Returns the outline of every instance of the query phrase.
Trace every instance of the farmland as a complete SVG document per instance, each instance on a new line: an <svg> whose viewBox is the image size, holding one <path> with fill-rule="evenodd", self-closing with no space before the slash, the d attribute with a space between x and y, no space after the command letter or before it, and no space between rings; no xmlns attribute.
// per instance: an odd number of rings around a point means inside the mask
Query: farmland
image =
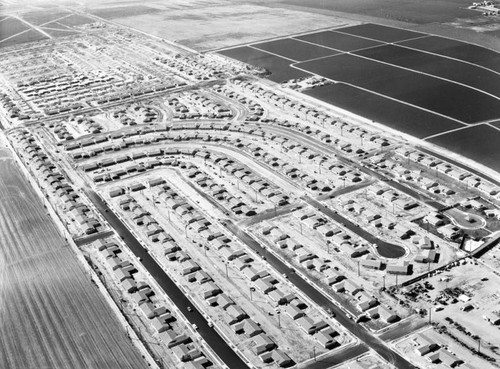
<svg viewBox="0 0 500 369"><path fill-rule="evenodd" d="M452 118L468 123L473 123L494 118L500 116L500 101L497 99L464 86L407 70L352 55L344 54L296 64L297 68L337 81L348 83L398 100ZM460 104L456 103L459 99L468 103Z"/></svg>
<svg viewBox="0 0 500 369"><path fill-rule="evenodd" d="M41 203L20 173L9 155L4 155L0 162L0 192L2 200L0 204L1 281L2 304L0 310L2 325L0 341L0 361L3 368L92 368L145 368L144 363L98 291L80 265L71 249L64 242L54 224L49 221Z"/></svg>
<svg viewBox="0 0 500 369"><path fill-rule="evenodd" d="M362 38L338 32L332 31L317 32L295 37L297 39L343 51L352 51L375 46L382 44L380 42L366 38Z"/></svg>
<svg viewBox="0 0 500 369"><path fill-rule="evenodd" d="M277 54L283 57L297 61L301 61L333 55L338 53L338 51L329 49L324 47L310 44L291 38L286 39L255 44L252 46L254 47L272 54Z"/></svg>
<svg viewBox="0 0 500 369"><path fill-rule="evenodd" d="M33 29L29 29L11 37L0 42L0 48L21 44L29 42L41 41L42 40L47 39L47 37L39 32Z"/></svg>
<svg viewBox="0 0 500 369"><path fill-rule="evenodd" d="M355 52L355 54L371 59L399 66L431 75L443 78L466 85L487 93L500 97L500 76L499 74L479 66L471 65L461 61L455 60L445 59L439 56L397 46L391 45L383 46Z"/></svg>
<svg viewBox="0 0 500 369"><path fill-rule="evenodd" d="M437 136L429 139L429 141L443 147L465 156L473 160L481 162L497 171L500 171L500 154L497 148L500 141L500 130L497 128L493 128L487 125L479 125L481 126L471 127Z"/></svg>
<svg viewBox="0 0 500 369"><path fill-rule="evenodd" d="M421 37L426 36L425 34L411 31L399 28L391 27L384 26L376 24L363 24L355 26L347 27L338 30L341 32L356 36L363 37L380 41L387 43L392 43Z"/></svg>
<svg viewBox="0 0 500 369"><path fill-rule="evenodd" d="M392 100L346 84L338 83L336 84L319 87L305 91L306 94L359 115L383 124L394 129L398 130L416 137L423 138L437 133L462 127L463 125L457 122L447 118L438 116L429 112Z"/></svg>
<svg viewBox="0 0 500 369"><path fill-rule="evenodd" d="M270 71L269 79L276 82L280 83L289 79L300 78L311 75L309 73L290 67L290 60L264 52L254 48L245 46L243 47L220 51L221 54L246 63L264 68Z"/></svg>
<svg viewBox="0 0 500 369"><path fill-rule="evenodd" d="M466 43L452 39L434 36L419 39L409 40L401 43L401 45L457 59L466 61L471 63L476 64L500 73L500 56L498 52L471 44Z"/></svg>
<svg viewBox="0 0 500 369"><path fill-rule="evenodd" d="M10 37L29 29L29 27L18 19L12 17L8 17L10 18L5 19L0 22L0 42Z"/></svg>

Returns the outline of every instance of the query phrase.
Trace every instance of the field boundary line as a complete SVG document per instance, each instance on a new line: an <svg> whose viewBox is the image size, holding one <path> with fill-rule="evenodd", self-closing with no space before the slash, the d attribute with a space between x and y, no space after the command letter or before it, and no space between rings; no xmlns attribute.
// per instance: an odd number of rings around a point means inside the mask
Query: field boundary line
<svg viewBox="0 0 500 369"><path fill-rule="evenodd" d="M18 20L26 25L28 25L30 28L31 29L40 33L46 36L50 39L52 39L54 38L40 28L39 26L36 26L25 20L17 16L10 16L13 18L18 19Z"/></svg>
<svg viewBox="0 0 500 369"><path fill-rule="evenodd" d="M373 94L382 97L416 108L427 112L436 115L443 117L468 127L471 126L459 120L434 111L397 99L374 91L345 82L341 81L336 81L331 79L296 66L297 65L290 65L294 68L311 73L314 75L317 75L326 79L334 83L339 83L353 87ZM311 96L313 98L319 100L318 98ZM330 105L337 106L332 103L331 102Z"/></svg>
<svg viewBox="0 0 500 369"><path fill-rule="evenodd" d="M405 48L419 52L425 53L444 58L445 59L449 59L453 60L467 64L489 71L496 74L500 75L500 72L491 69L481 65L461 59L456 58L449 56L436 53L430 51L424 50L409 46L401 44L397 43L399 44L394 43L394 45L400 47ZM400 42L405 42L409 40L404 40L406 41L402 41Z"/></svg>
<svg viewBox="0 0 500 369"><path fill-rule="evenodd" d="M278 54L261 49L254 45L249 45L248 47L264 52L277 57L291 61L295 63L298 63L299 61L286 57L283 56Z"/></svg>
<svg viewBox="0 0 500 369"><path fill-rule="evenodd" d="M301 42L313 45L319 47L336 51L341 53L345 52L344 51L327 46L319 44L309 41L299 39L295 37L289 37L290 39Z"/></svg>
<svg viewBox="0 0 500 369"><path fill-rule="evenodd" d="M490 123L486 123L486 125L490 126L490 127L499 131L500 131L500 128L495 126Z"/></svg>
<svg viewBox="0 0 500 369"><path fill-rule="evenodd" d="M29 31L31 30L29 29L23 31L8 37L4 39L0 40L0 47L4 47L2 45L2 43L5 41L13 38L28 32Z"/></svg>
<svg viewBox="0 0 500 369"><path fill-rule="evenodd" d="M432 139L436 137L450 133L451 133L462 130L468 128L478 126L476 125L470 125L466 127L461 127L451 130L443 132L438 133L421 139L426 140Z"/></svg>
<svg viewBox="0 0 500 369"><path fill-rule="evenodd" d="M408 71L419 74L438 79L451 83L455 84L471 89L489 96L495 99L500 101L500 97L494 95L490 93L460 82L451 80L446 78L431 74L412 69L394 64L393 64L375 59L370 58L362 55L354 54L351 52L347 53L347 54L359 57L364 59L383 64Z"/></svg>

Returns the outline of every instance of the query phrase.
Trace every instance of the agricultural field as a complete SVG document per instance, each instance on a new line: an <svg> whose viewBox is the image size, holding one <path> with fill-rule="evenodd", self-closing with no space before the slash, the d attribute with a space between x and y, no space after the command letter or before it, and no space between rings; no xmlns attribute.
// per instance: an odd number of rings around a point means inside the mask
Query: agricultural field
<svg viewBox="0 0 500 369"><path fill-rule="evenodd" d="M12 17L8 17L10 18L5 19L0 22L0 42L11 37L29 29L29 27L18 19Z"/></svg>
<svg viewBox="0 0 500 369"><path fill-rule="evenodd" d="M219 53L226 56L246 63L252 65L256 65L267 70L271 73L268 78L273 81L279 83L292 79L307 77L312 74L297 69L290 66L290 60L264 52L260 50L246 46L220 51Z"/></svg>
<svg viewBox="0 0 500 369"><path fill-rule="evenodd" d="M272 54L277 54L285 58L297 61L302 61L334 55L338 53L338 51L315 45L291 38L286 39L261 43L253 44L252 47L268 52Z"/></svg>
<svg viewBox="0 0 500 369"><path fill-rule="evenodd" d="M0 48L31 42L39 41L47 39L48 37L33 29L29 29L7 39L0 41Z"/></svg>
<svg viewBox="0 0 500 369"><path fill-rule="evenodd" d="M22 19L23 19L32 24L37 26L44 25L48 23L70 15L72 14L70 12L62 11L49 11L43 10L45 11L32 11L26 12L22 14Z"/></svg>
<svg viewBox="0 0 500 369"><path fill-rule="evenodd" d="M296 64L296 67L327 78L336 81L347 83L393 99L467 123L472 123L496 118L500 116L500 103L498 99L464 86L458 84L382 63L348 54L343 54L302 63ZM457 99L463 99L467 104L457 104Z"/></svg>
<svg viewBox="0 0 500 369"><path fill-rule="evenodd" d="M392 45L387 45L354 52L357 55L381 62L399 66L466 85L481 91L495 96L500 98L500 74L482 67L455 60L445 59L440 56L398 46Z"/></svg>
<svg viewBox="0 0 500 369"><path fill-rule="evenodd" d="M446 117L442 117L406 104L374 94L359 88L341 83L323 86L308 90L303 93L333 105L380 123L386 126L411 135L418 138L423 138L431 135L458 128L463 127L463 125Z"/></svg>
<svg viewBox="0 0 500 369"><path fill-rule="evenodd" d="M55 225L48 218L43 206L17 168L11 156L2 148L0 162L0 193L3 200L0 204L1 282L1 314L0 361L4 368L117 368L145 368L146 365L96 287L78 262L74 253L61 237Z"/></svg>
<svg viewBox="0 0 500 369"><path fill-rule="evenodd" d="M371 39L358 37L351 35L339 32L333 31L327 31L311 33L301 36L293 37L296 39L331 48L347 52L371 47L381 45L381 43Z"/></svg>
<svg viewBox="0 0 500 369"><path fill-rule="evenodd" d="M406 41L399 43L404 46L436 54L476 64L500 73L500 57L499 53L492 50L452 39L434 36Z"/></svg>
<svg viewBox="0 0 500 369"><path fill-rule="evenodd" d="M480 125L473 127L467 127L461 130L447 133L428 139L428 141L444 148L455 152L466 157L486 165L496 171L500 171L500 154L497 148L500 141L500 129L487 125Z"/></svg>
<svg viewBox="0 0 500 369"><path fill-rule="evenodd" d="M105 8L96 8L89 11L92 14L105 19L111 19L127 17L134 17L149 14L153 14L158 12L161 10L156 8L148 6L138 5L131 5L129 6L121 6Z"/></svg>
<svg viewBox="0 0 500 369"><path fill-rule="evenodd" d="M386 43L393 43L411 39L418 38L425 36L425 34L404 29L384 26L376 24L367 23L360 25L342 28L338 31L345 33L355 36L377 40Z"/></svg>
<svg viewBox="0 0 500 369"><path fill-rule="evenodd" d="M311 0L307 2L306 7L310 9L340 12L391 20L402 21L410 23L425 24L427 23L452 21L458 18L472 17L476 14L466 9L468 3L461 0L443 0L437 1L427 0L416 2L409 0L399 1L396 7L392 0L371 0L367 1L363 0L343 0L332 3L319 0ZM287 0L283 3L292 5L304 6L304 2L297 0Z"/></svg>

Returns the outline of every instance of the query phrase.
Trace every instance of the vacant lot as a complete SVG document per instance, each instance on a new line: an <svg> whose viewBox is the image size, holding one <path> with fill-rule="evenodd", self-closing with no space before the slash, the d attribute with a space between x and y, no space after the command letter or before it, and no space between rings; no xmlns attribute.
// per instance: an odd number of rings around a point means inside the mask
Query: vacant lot
<svg viewBox="0 0 500 369"><path fill-rule="evenodd" d="M156 13L133 16L129 15L113 19L117 22L166 39L178 42L186 46L199 50L206 50L222 48L262 40L324 28L337 27L343 25L353 24L353 22L334 17L291 10L270 8L264 6L235 4L229 5L225 2L218 1L199 4L195 7L181 8L168 5L171 9Z"/></svg>
<svg viewBox="0 0 500 369"><path fill-rule="evenodd" d="M146 368L145 364L99 292L86 274L46 213L41 203L20 173L11 158L3 156L0 162L0 242L2 246L0 252L0 318L0 360L3 368Z"/></svg>
<svg viewBox="0 0 500 369"><path fill-rule="evenodd" d="M0 41L4 40L12 36L29 29L29 27L18 19L9 17L11 18L9 18L5 19L0 22Z"/></svg>

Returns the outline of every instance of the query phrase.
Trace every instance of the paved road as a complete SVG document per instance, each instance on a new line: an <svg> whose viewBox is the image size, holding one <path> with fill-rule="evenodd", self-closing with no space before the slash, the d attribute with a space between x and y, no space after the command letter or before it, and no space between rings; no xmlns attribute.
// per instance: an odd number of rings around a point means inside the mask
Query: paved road
<svg viewBox="0 0 500 369"><path fill-rule="evenodd" d="M312 361L305 365L305 369L325 369L351 360L367 352L368 352L368 348L362 344L357 344L359 345L349 347L336 353L332 355L324 355L318 358L312 360Z"/></svg>
<svg viewBox="0 0 500 369"><path fill-rule="evenodd" d="M262 256L280 273L288 276L288 280L312 300L326 311L331 311L335 313L337 321L363 342L370 348L374 350L387 361L400 369L411 369L415 368L410 362L384 344L382 340L378 339L362 326L356 323L346 316L344 312L327 297L320 292L318 290L285 264L272 253L265 249L254 239L247 233L230 221L224 221L223 225L249 247Z"/></svg>
<svg viewBox="0 0 500 369"><path fill-rule="evenodd" d="M401 246L389 243L374 236L369 232L360 227L341 215L308 196L301 197L309 204L330 218L339 223L370 243L377 245L377 251L383 256L389 258L397 258L402 257L405 253L405 249Z"/></svg>
<svg viewBox="0 0 500 369"><path fill-rule="evenodd" d="M329 156L336 156L339 161L356 168L366 174L385 182L388 185L408 195L421 201L438 210L446 207L446 205L440 203L399 183L388 178L374 170L371 169L343 156L339 155L337 150L326 144L324 144L309 136L300 132L294 131L284 127L276 126L266 126L261 128L277 133L282 136L289 137L299 142L302 142Z"/></svg>
<svg viewBox="0 0 500 369"><path fill-rule="evenodd" d="M236 369L245 368L249 367L229 346L215 330L208 326L208 322L203 316L189 300L170 277L166 274L162 268L132 234L119 218L112 212L104 201L93 191L87 189L86 194L109 224L114 228L123 239L132 252L139 258L144 266L175 304L180 311L184 314L189 322L198 326L198 332L228 367ZM188 306L192 310L188 312Z"/></svg>

